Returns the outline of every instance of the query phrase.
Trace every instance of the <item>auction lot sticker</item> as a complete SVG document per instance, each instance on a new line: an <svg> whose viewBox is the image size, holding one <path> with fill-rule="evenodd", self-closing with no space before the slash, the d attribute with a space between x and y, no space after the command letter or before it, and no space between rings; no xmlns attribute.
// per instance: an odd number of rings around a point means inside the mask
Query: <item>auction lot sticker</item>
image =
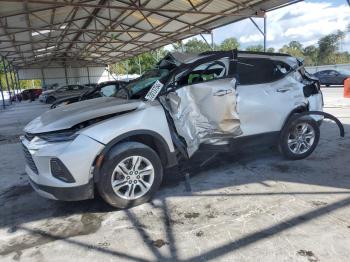
<svg viewBox="0 0 350 262"><path fill-rule="evenodd" d="M150 101L154 101L157 96L161 90L164 85L163 85L158 79L150 89L145 97L146 99Z"/></svg>

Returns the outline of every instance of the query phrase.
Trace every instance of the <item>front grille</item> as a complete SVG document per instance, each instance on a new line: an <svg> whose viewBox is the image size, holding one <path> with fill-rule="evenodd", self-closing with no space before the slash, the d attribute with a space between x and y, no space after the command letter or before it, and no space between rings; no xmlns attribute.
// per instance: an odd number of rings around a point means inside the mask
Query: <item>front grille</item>
<svg viewBox="0 0 350 262"><path fill-rule="evenodd" d="M22 144L23 149L25 158L28 165L32 171L36 174L38 174L38 170L33 159L31 154L27 148Z"/></svg>
<svg viewBox="0 0 350 262"><path fill-rule="evenodd" d="M29 141L30 141L36 136L34 134L26 133L25 134L25 138Z"/></svg>

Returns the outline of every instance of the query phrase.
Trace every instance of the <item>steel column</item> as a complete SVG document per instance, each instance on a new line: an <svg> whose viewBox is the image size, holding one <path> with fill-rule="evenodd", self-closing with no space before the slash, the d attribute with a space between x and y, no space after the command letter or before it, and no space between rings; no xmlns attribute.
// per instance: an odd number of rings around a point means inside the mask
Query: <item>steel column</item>
<svg viewBox="0 0 350 262"><path fill-rule="evenodd" d="M43 68L41 68L42 80L42 87L46 85L45 81L45 77Z"/></svg>
<svg viewBox="0 0 350 262"><path fill-rule="evenodd" d="M264 14L264 52L266 52L267 48L267 34L266 30L267 26L266 27L267 19L266 14Z"/></svg>
<svg viewBox="0 0 350 262"><path fill-rule="evenodd" d="M16 83L13 78L13 70L14 70L12 65L10 64L9 63L10 69L10 74L12 85L12 86L15 96L16 99L16 89L17 91L17 95L18 93L17 87Z"/></svg>
<svg viewBox="0 0 350 262"><path fill-rule="evenodd" d="M263 42L264 52L266 52L267 46L267 40L266 36L267 38L266 31L266 14L265 12L262 18L263 18L263 29L261 29L257 23L256 23L254 19L250 17L251 18L249 18L254 25L262 35L263 37Z"/></svg>
<svg viewBox="0 0 350 262"><path fill-rule="evenodd" d="M4 108L5 110L5 101L2 87L1 82L0 80L0 90L2 98L3 109Z"/></svg>
<svg viewBox="0 0 350 262"><path fill-rule="evenodd" d="M11 92L8 79L7 74L7 69L5 64L5 60L3 56L2 58L3 68L4 70L6 83L9 94L9 100L11 105L12 103L12 99Z"/></svg>
<svg viewBox="0 0 350 262"><path fill-rule="evenodd" d="M87 71L88 79L88 83L91 84L90 79L89 67L87 65Z"/></svg>
<svg viewBox="0 0 350 262"><path fill-rule="evenodd" d="M67 71L66 65L64 65L64 69L65 77L66 85L68 85Z"/></svg>
<svg viewBox="0 0 350 262"><path fill-rule="evenodd" d="M15 71L15 76L18 88L19 92L21 93L21 89L19 77L18 72L18 70Z"/></svg>

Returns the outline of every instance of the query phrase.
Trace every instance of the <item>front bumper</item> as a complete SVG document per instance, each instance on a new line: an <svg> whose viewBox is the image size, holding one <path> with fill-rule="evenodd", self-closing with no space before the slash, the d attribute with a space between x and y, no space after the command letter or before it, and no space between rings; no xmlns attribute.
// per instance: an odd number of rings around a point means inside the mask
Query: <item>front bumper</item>
<svg viewBox="0 0 350 262"><path fill-rule="evenodd" d="M21 138L26 161L26 165L25 169L27 174L34 189L42 196L47 198L67 201L88 199L93 197L93 177L92 173L93 169L93 163L96 157L103 149L104 145L84 135L80 135L71 141L50 143L35 137L30 140L24 137ZM74 182L67 182L52 175L51 168L51 159L58 159L62 162L74 179Z"/></svg>
<svg viewBox="0 0 350 262"><path fill-rule="evenodd" d="M70 201L76 201L89 199L93 198L94 194L94 188L93 182L92 178L88 184L74 187L68 187L64 188L47 186L38 184L29 178L29 181L32 187L37 193L43 197L55 200Z"/></svg>

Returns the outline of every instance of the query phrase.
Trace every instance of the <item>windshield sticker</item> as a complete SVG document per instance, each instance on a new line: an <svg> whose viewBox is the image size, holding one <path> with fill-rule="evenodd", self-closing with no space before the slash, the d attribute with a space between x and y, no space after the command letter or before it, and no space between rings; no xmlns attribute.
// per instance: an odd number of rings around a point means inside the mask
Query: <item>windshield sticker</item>
<svg viewBox="0 0 350 262"><path fill-rule="evenodd" d="M154 101L157 96L161 90L164 85L163 85L158 79L150 89L145 97L146 99L150 101Z"/></svg>

